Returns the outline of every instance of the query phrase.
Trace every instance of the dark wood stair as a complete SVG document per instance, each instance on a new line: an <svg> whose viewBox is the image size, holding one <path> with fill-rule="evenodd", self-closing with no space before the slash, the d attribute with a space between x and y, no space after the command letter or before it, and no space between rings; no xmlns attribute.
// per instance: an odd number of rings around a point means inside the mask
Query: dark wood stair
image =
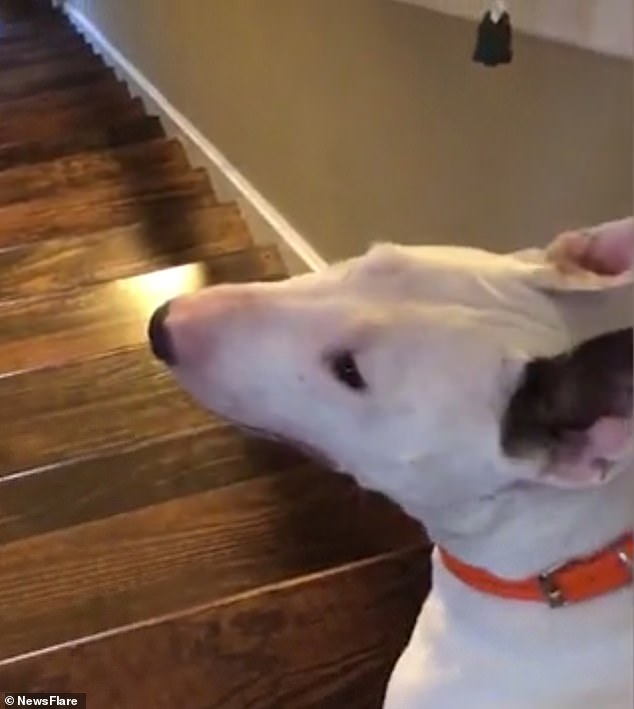
<svg viewBox="0 0 634 709"><path fill-rule="evenodd" d="M421 529L381 496L360 491L347 477L327 472L288 448L249 438L195 405L151 356L144 338L149 313L168 296L214 283L284 279L288 274L275 246L256 246L236 205L219 201L204 171L191 168L181 144L172 139L56 10L36 0L0 0L0 691L87 692L89 709L168 709L379 709L389 671L406 642L429 583L429 546Z"/></svg>

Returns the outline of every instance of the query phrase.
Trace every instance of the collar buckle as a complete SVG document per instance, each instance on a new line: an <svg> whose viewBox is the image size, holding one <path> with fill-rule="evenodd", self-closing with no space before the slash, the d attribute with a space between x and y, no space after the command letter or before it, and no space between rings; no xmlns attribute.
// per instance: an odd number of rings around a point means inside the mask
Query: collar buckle
<svg viewBox="0 0 634 709"><path fill-rule="evenodd" d="M566 606L568 602L561 588L558 584L556 578L556 573L564 566L555 566L539 574L538 579L538 583L543 596L551 608L560 608Z"/></svg>
<svg viewBox="0 0 634 709"><path fill-rule="evenodd" d="M625 550L618 550L617 555L618 559L628 572L631 580L633 577L633 561L631 557L627 553Z"/></svg>
<svg viewBox="0 0 634 709"><path fill-rule="evenodd" d="M560 566L554 566L538 575L538 585L543 596L551 608L560 608L568 605L569 603L563 591L557 581L556 576L558 572L566 568L570 564L564 564ZM633 561L626 550L617 548L615 552L617 559L629 574L630 579L634 578Z"/></svg>

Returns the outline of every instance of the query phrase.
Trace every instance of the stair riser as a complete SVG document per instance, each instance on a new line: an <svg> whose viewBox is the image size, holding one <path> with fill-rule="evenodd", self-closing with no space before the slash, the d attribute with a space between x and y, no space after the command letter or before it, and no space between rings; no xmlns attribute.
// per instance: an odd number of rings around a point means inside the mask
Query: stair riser
<svg viewBox="0 0 634 709"><path fill-rule="evenodd" d="M103 127L95 127L76 134L68 134L58 135L45 142L33 141L24 143L16 141L15 143L0 145L0 170L8 169L21 165L48 161L76 153L124 146L143 141L164 137L165 133L157 117L145 117L124 119Z"/></svg>
<svg viewBox="0 0 634 709"><path fill-rule="evenodd" d="M92 68L107 68L99 56L87 50L80 53L75 53L68 56L53 55L39 62L29 62L24 65L11 66L6 64L0 65L0 91L28 82L44 82L51 79L55 80L66 75L72 76L80 70Z"/></svg>
<svg viewBox="0 0 634 709"><path fill-rule="evenodd" d="M50 240L0 252L0 301L55 293L98 284L119 278L127 278L169 266L176 266L246 249L253 243L244 222L234 206L222 205L201 209L190 203L184 208L170 199L171 209L158 210L155 205L151 205L141 220L129 225L85 235Z"/></svg>
<svg viewBox="0 0 634 709"><path fill-rule="evenodd" d="M111 100L105 105L92 104L83 108L51 113L46 122L38 121L31 115L29 119L0 120L0 146L19 142L29 142L44 145L53 143L64 135L68 141L81 141L81 137L85 132L93 133L101 128L107 129L115 116L118 123L143 119L146 115L141 100L126 98L116 103Z"/></svg>
<svg viewBox="0 0 634 709"><path fill-rule="evenodd" d="M122 184L117 181L102 186L77 190L69 197L11 205L0 208L0 248L76 234L89 233L138 220L143 217L154 202L170 197L198 197L212 205L215 201L207 175L202 171L192 171L185 174L156 178L148 175L130 184Z"/></svg>
<svg viewBox="0 0 634 709"><path fill-rule="evenodd" d="M57 17L52 17L38 23L18 20L3 25L0 31L0 44L4 47L18 48L24 44L44 46L52 44L61 44L78 36L71 27L60 23Z"/></svg>
<svg viewBox="0 0 634 709"><path fill-rule="evenodd" d="M3 102L0 114L0 120L17 115L21 115L26 118L31 118L34 112L64 110L73 108L81 110L89 103L100 100L105 100L112 96L119 97L131 97L126 85L118 80L115 75L109 74L85 86L58 89L36 93L10 101Z"/></svg>
<svg viewBox="0 0 634 709"><path fill-rule="evenodd" d="M44 65L61 61L74 61L81 63L87 59L94 58L95 54L87 44L80 41L65 43L58 48L52 49L48 47L27 47L18 53L13 49L8 51L0 46L0 77L5 71L34 65Z"/></svg>
<svg viewBox="0 0 634 709"><path fill-rule="evenodd" d="M18 168L0 172L0 208L8 205L31 200L45 199L72 194L74 190L96 189L108 183L132 184L147 179L148 174L157 179L162 176L166 178L186 172L190 169L181 144L151 141L139 151L136 147L120 149L109 155L98 153L77 154L76 158L37 164L27 168Z"/></svg>
<svg viewBox="0 0 634 709"><path fill-rule="evenodd" d="M77 86L101 79L110 71L98 63L84 68L77 67L72 71L64 70L44 77L20 78L11 81L7 79L0 84L0 103L31 94L47 90ZM0 104L0 111L3 109Z"/></svg>

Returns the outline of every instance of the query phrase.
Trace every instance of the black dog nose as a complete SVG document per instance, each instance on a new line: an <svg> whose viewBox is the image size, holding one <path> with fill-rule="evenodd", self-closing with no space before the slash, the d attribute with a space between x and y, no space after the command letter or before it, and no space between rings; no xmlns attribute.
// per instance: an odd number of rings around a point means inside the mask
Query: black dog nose
<svg viewBox="0 0 634 709"><path fill-rule="evenodd" d="M166 319L168 315L170 306L170 302L168 301L155 310L150 319L148 326L148 337L152 351L155 357L168 365L172 365L176 364L176 358L173 350L173 346L166 323Z"/></svg>

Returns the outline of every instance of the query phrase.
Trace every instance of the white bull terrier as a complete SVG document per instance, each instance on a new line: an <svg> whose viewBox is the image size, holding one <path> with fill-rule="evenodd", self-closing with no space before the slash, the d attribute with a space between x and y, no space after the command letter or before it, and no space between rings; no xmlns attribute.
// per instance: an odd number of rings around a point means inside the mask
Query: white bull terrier
<svg viewBox="0 0 634 709"><path fill-rule="evenodd" d="M630 429L632 398L631 285L634 220L627 219L560 235L548 248L501 254L461 247L376 245L363 256L281 282L217 286L177 298L156 310L148 330L153 350L199 403L229 420L264 435L289 441L328 460L332 468L353 474L361 485L384 492L424 524L436 546L433 556L433 586L386 690L385 709L632 709L633 699L634 626L631 587L632 450Z"/></svg>

